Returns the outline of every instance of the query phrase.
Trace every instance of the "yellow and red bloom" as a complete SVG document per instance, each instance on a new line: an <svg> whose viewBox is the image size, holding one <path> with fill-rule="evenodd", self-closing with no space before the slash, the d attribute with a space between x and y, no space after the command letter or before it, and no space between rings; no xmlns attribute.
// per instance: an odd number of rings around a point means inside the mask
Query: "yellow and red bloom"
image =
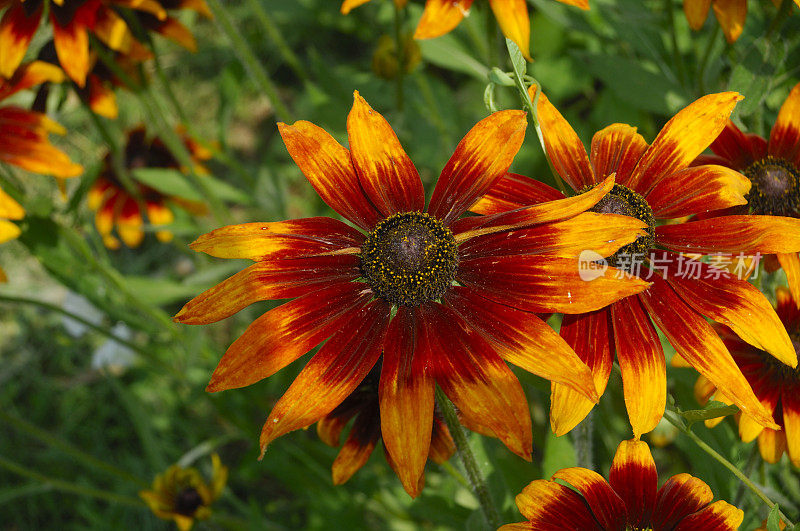
<svg viewBox="0 0 800 531"><path fill-rule="evenodd" d="M112 163L112 156L109 152L105 158L102 172L90 189L87 202L90 209L95 211L95 224L107 247L114 250L120 247L120 238L127 247L138 247L144 238L143 228L145 217L151 226L156 227L168 225L174 221L174 214L169 204L175 205L195 214L204 214L205 208L204 204L177 197L168 196L158 190L136 181L139 198L131 194L123 185ZM126 170L142 168L171 168L180 169L180 164L161 140L157 138L148 139L144 127L139 127L128 132L124 155ZM196 164L195 171L204 169L199 162L211 158L211 153L190 139L184 139ZM169 242L173 236L169 230L162 229L155 232L158 241ZM112 234L115 228L119 239Z"/></svg>
<svg viewBox="0 0 800 531"><path fill-rule="evenodd" d="M185 468L178 465L173 465L155 478L151 490L142 491L138 493L157 517L167 520L173 520L180 531L188 531L193 525L195 521L207 519L211 514L210 507L215 500L219 498L227 482L228 470L221 462L217 454L212 454L212 476L210 481L205 481L197 468Z"/></svg>
<svg viewBox="0 0 800 531"><path fill-rule="evenodd" d="M710 265L695 260L696 278L682 270L689 262L676 252L698 253L773 252L800 249L800 220L769 216L726 216L710 220L656 226L656 220L678 220L694 214L744 204L749 182L739 173L720 165L688 166L721 130L741 95L730 92L705 96L683 109L667 123L650 146L630 125L614 124L593 135L590 158L576 133L550 102L532 86L530 95L537 105L546 151L558 175L578 193L615 173L617 184L593 211L625 214L647 222L648 233L613 256L610 263L626 270L630 276L646 278L653 283L647 290L595 312L564 316L560 334L592 369L598 391L602 394L608 382L615 351L622 373L624 399L635 438L654 429L663 415L666 402L666 370L664 352L651 318L681 355L763 425L776 426L705 317L732 326L742 338L792 366L798 364L792 342L768 300L752 285L731 275L714 275ZM471 209L479 214L493 214L564 197L561 193L542 183L509 173ZM551 396L551 425L556 435L567 433L586 416L594 404L554 381Z"/></svg>
<svg viewBox="0 0 800 531"><path fill-rule="evenodd" d="M747 0L683 0L684 13L690 26L694 31L702 28L712 7L716 18L722 29L728 43L734 43L742 33L747 15ZM780 5L780 0L772 0L776 7ZM796 4L800 7L800 0L794 0Z"/></svg>
<svg viewBox="0 0 800 531"><path fill-rule="evenodd" d="M69 77L80 87L84 87L90 70L90 33L114 51L124 54L141 57L143 53L143 46L134 36L119 10L124 9L133 9L145 28L160 33L191 49L195 47L191 32L170 16L166 10L186 7L207 15L209 11L202 0L148 0L142 1L120 0L0 0L0 9L6 8L0 24L0 76L10 77L22 61L39 26L45 7L49 12L55 48L60 64Z"/></svg>
<svg viewBox="0 0 800 531"><path fill-rule="evenodd" d="M750 180L752 187L747 195L748 203L725 213L750 213L760 215L789 216L800 219L800 84L796 84L781 107L768 140L754 134L745 134L729 120L719 136L710 146L715 155L705 155L698 157L697 163L711 163L723 165L742 172ZM800 301L800 258L796 252L777 254L777 259L785 271L795 300Z"/></svg>
<svg viewBox="0 0 800 531"><path fill-rule="evenodd" d="M421 178L387 121L357 94L347 121L349 150L322 129L306 121L278 126L290 155L325 202L356 227L328 217L226 226L196 239L191 248L221 258L249 258L256 263L192 300L174 318L189 325L217 322L262 299L294 299L262 315L227 349L206 389L212 392L247 386L273 374L327 339L270 413L261 433L262 453L276 437L319 421L347 399L381 358L379 404L382 440L406 490L416 496L431 442L435 385L439 385L468 422L486 427L516 454L529 459L532 442L530 413L521 385L502 359L570 387L592 402L596 397L590 371L558 335L535 313L590 311L646 288L646 282L603 275L598 284L581 282L575 257L587 245L597 245L606 256L641 234L641 221L614 215L610 226L597 230L597 214L582 214L611 189L613 177L581 196L499 215L458 218L506 172L523 140L527 121L522 111L501 111L482 120L462 139L441 174L427 208Z"/></svg>
<svg viewBox="0 0 800 531"><path fill-rule="evenodd" d="M599 473L579 467L558 470L550 480L534 480L516 498L516 505L527 521L502 526L498 531L549 531L559 529L621 531L633 529L648 529L654 531L735 531L743 521L743 511L721 499L712 503L714 496L708 485L700 479L684 473L670 477L659 489L657 469L648 445L640 440L628 440L620 442L606 481ZM570 488L555 480L563 481L575 489Z"/></svg>
<svg viewBox="0 0 800 531"><path fill-rule="evenodd" d="M718 332L759 399L771 413L780 430L765 428L744 413L737 413L740 436L744 442L750 442L757 438L760 452L764 460L770 463L776 463L785 451L795 466L800 467L800 371L776 360L767 353L744 342L726 327L718 327ZM788 290L778 287L776 312L790 334L795 348L800 347L800 309ZM703 405L712 397L721 402L730 403L729 399L704 377L700 376L695 386L695 395ZM723 418L706 421L709 428L719 424Z"/></svg>
<svg viewBox="0 0 800 531"><path fill-rule="evenodd" d="M340 445L340 436L346 425L352 420L352 424L347 438L332 466L333 484L339 485L344 483L365 464L381 437L381 429L378 385L381 370L379 362L351 394L331 412L317 423L317 432L321 439L330 446L336 447ZM441 415L435 409L428 459L440 464L448 460L455 451L455 445ZM394 470L396 466L388 452L383 450L388 462ZM420 479L419 491L424 483L424 474Z"/></svg>

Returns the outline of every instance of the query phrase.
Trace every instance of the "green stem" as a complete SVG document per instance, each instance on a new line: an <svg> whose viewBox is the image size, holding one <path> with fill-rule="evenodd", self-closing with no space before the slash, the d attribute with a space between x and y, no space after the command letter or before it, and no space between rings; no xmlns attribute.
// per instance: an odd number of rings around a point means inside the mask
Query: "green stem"
<svg viewBox="0 0 800 531"><path fill-rule="evenodd" d="M18 430L25 433L30 436L37 439L47 445L57 449L94 469L102 470L110 474L114 475L143 487L149 486L149 484L129 473L91 455L56 437L49 432L12 414L0 409L0 419L7 423Z"/></svg>
<svg viewBox="0 0 800 531"><path fill-rule="evenodd" d="M489 492L487 483L471 449L468 443L466 435L458 419L457 414L453 405L441 389L436 388L436 399L455 444L457 452L466 472L467 478L472 489L479 502L485 518L490 528L495 529L500 526L499 514Z"/></svg>
<svg viewBox="0 0 800 531"><path fill-rule="evenodd" d="M396 78L396 94L397 108L398 112L402 112L404 105L404 89L405 67L406 60L405 53L405 48L402 41L403 8L398 7L396 3L394 5L394 32L395 44L399 68Z"/></svg>
<svg viewBox="0 0 800 531"><path fill-rule="evenodd" d="M679 49L676 30L676 26L674 16L673 0L664 0L665 4L665 9L667 13L670 30L671 44L672 45L673 59L678 76L682 86L686 86L686 75L684 62Z"/></svg>
<svg viewBox="0 0 800 531"><path fill-rule="evenodd" d="M280 30L279 26L274 23L270 16L268 11L264 8L262 2L258 0L248 0L248 4L251 12L255 14L256 18L264 30L267 36L272 42L278 50L284 61L292 70L299 79L305 82L309 81L309 77L303 68L301 63L288 44Z"/></svg>
<svg viewBox="0 0 800 531"><path fill-rule="evenodd" d="M226 9L219 0L208 0L207 3L214 16L222 30L230 41L239 59L261 90L268 96L271 101L278 119L287 122L292 121L291 114L288 109L280 99L275 85L245 40L240 31L237 30Z"/></svg>
<svg viewBox="0 0 800 531"><path fill-rule="evenodd" d="M578 424L572 432L574 445L575 445L577 465L590 470L594 470L593 434L594 432L594 411L590 411L583 421Z"/></svg>
<svg viewBox="0 0 800 531"><path fill-rule="evenodd" d="M82 486L59 479L49 477L0 456L0 467L4 468L18 475L40 482L58 490L74 494L96 498L118 504L141 508L146 507L145 503L137 498L113 493L106 490L101 490Z"/></svg>

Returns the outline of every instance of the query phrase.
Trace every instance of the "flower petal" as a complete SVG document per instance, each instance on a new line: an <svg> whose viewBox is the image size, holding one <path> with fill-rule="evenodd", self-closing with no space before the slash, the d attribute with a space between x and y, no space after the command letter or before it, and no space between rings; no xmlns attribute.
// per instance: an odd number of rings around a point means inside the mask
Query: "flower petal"
<svg viewBox="0 0 800 531"><path fill-rule="evenodd" d="M341 13L347 15L353 9L370 1L371 0L344 0L342 4L340 9Z"/></svg>
<svg viewBox="0 0 800 531"><path fill-rule="evenodd" d="M448 225L466 211L476 200L487 192L497 180L505 175L523 141L527 122L524 111L508 110L494 113L476 124L459 143L454 153L442 171L432 196L428 211Z"/></svg>
<svg viewBox="0 0 800 531"><path fill-rule="evenodd" d="M614 491L624 500L628 513L628 525L636 528L648 527L655 507L657 488L657 471L649 447L645 442L638 440L624 440L619 445L615 454L609 474L609 482Z"/></svg>
<svg viewBox="0 0 800 531"><path fill-rule="evenodd" d="M633 295L647 289L649 284L637 277L627 278L617 270L610 267L604 271L597 271L598 277L590 281L583 280L578 269L578 261L574 259L545 256L501 256L464 260L459 266L458 280L465 286L481 291L484 296L502 304L507 304L519 309L539 313L559 312L564 313L582 313L599 309L626 296Z"/></svg>
<svg viewBox="0 0 800 531"><path fill-rule="evenodd" d="M744 515L743 511L723 500L718 500L700 511L688 516L678 523L673 531L736 531L739 527L744 519Z"/></svg>
<svg viewBox="0 0 800 531"><path fill-rule="evenodd" d="M778 426L773 422L771 413L767 411L755 396L751 387L725 346L706 320L687 305L669 285L658 275L654 275L650 289L642 293L640 298L651 317L679 354L743 410L755 418L762 425L773 427Z"/></svg>
<svg viewBox="0 0 800 531"><path fill-rule="evenodd" d="M560 112L551 104L543 91L537 89L537 85L532 85L529 89L528 94L531 100L536 106L537 117L540 124L547 155L557 173L571 187L576 191L580 191L584 188L598 183L603 176L595 176L584 146L577 134Z"/></svg>
<svg viewBox="0 0 800 531"><path fill-rule="evenodd" d="M332 477L334 485L340 485L344 483L367 462L381 435L381 426L377 411L371 414L365 411L360 413L353 426L348 437L333 463L332 468Z"/></svg>
<svg viewBox="0 0 800 531"><path fill-rule="evenodd" d="M631 216L585 212L574 217L564 220L511 231L486 234L469 239L459 247L459 260L489 256L532 254L537 255L543 254L566 257L577 257L586 250L591 250L604 257L611 255L621 247L645 235L646 224Z"/></svg>
<svg viewBox="0 0 800 531"><path fill-rule="evenodd" d="M470 211L484 215L497 214L540 203L562 199L565 197L561 192L537 180L513 173L508 173L497 181L488 192L470 207Z"/></svg>
<svg viewBox="0 0 800 531"><path fill-rule="evenodd" d="M783 424L785 437L787 441L787 451L792 464L796 467L800 467L800 398L796 387L793 389L786 389L782 392L781 397L783 412Z"/></svg>
<svg viewBox="0 0 800 531"><path fill-rule="evenodd" d="M25 214L23 207L9 195L0 188L0 218L3 218L11 220L19 220L23 218Z"/></svg>
<svg viewBox="0 0 800 531"><path fill-rule="evenodd" d="M776 464L781 458L787 447L787 441L785 432L766 428L758 435L758 445L760 454L765 461L771 464Z"/></svg>
<svg viewBox="0 0 800 531"><path fill-rule="evenodd" d="M598 203L614 186L614 176L612 175L586 192L575 196L533 205L507 212L491 215L465 217L452 224L451 229L458 240L462 241L483 234L498 232L566 219L584 212Z"/></svg>
<svg viewBox="0 0 800 531"><path fill-rule="evenodd" d="M11 78L21 63L40 22L42 11L41 6L29 15L26 11L26 6L21 2L16 2L13 6L7 9L0 21L0 77Z"/></svg>
<svg viewBox="0 0 800 531"><path fill-rule="evenodd" d="M480 333L494 348L503 359L545 379L561 383L575 390L596 404L598 399L591 371L566 342L536 315L496 303L467 288L456 286L448 292L444 303L456 312L473 329Z"/></svg>
<svg viewBox="0 0 800 531"><path fill-rule="evenodd" d="M712 5L716 17L722 29L728 43L734 43L742 33L747 14L747 0L713 0Z"/></svg>
<svg viewBox="0 0 800 531"><path fill-rule="evenodd" d="M188 324L209 324L226 318L257 301L295 298L329 285L356 280L360 275L360 258L355 255L337 255L300 258L291 260L275 260L258 262L202 293L187 303L173 319L177 322Z"/></svg>
<svg viewBox="0 0 800 531"><path fill-rule="evenodd" d="M300 373L272 410L261 432L260 441L262 457L268 445L276 438L291 431L307 427L329 413L345 399L361 382L379 359L389 318L389 307L382 301L376 300L361 308L359 313L343 323Z"/></svg>
<svg viewBox="0 0 800 531"><path fill-rule="evenodd" d="M491 346L476 332L467 327L461 318L450 309L437 304L420 307L421 319L427 325L420 329L424 355L436 381L464 417L491 430L509 449L524 459L530 460L532 445L531 421L528 404L519 381Z"/></svg>
<svg viewBox="0 0 800 531"><path fill-rule="evenodd" d="M694 275L680 272L679 257L675 254L666 266L665 278L680 297L697 312L729 327L741 338L759 349L767 351L781 361L795 367L797 363L797 355L783 324L768 300L755 286L724 271L721 272L702 262L697 263L697 268Z"/></svg>
<svg viewBox="0 0 800 531"><path fill-rule="evenodd" d="M734 91L716 94L711 94L700 98L686 107L669 120L659 133L652 144L643 155L632 172L628 187L646 196L648 192L664 178L679 170L686 168L699 155L703 152L724 127L726 122L737 102L743 97Z"/></svg>
<svg viewBox="0 0 800 531"><path fill-rule="evenodd" d="M30 88L45 82L60 83L64 81L65 77L64 72L56 65L42 61L35 60L24 64L15 70L9 80L0 80L0 100L20 91Z"/></svg>
<svg viewBox="0 0 800 531"><path fill-rule="evenodd" d="M793 88L781 108L770 135L768 147L770 155L788 160L793 161L796 167L800 166L800 82Z"/></svg>
<svg viewBox="0 0 800 531"><path fill-rule="evenodd" d="M610 320L610 307L593 312L575 315L564 315L561 325L560 335L590 369L598 395L602 395L607 385L613 363L614 355L612 342L613 332ZM585 418L595 404L569 387L554 382L551 386L551 405L550 420L551 428L555 435L560 436L570 431Z"/></svg>
<svg viewBox="0 0 800 531"><path fill-rule="evenodd" d="M681 473L669 478L658 491L653 520L654 527L658 529L671 529L685 517L707 506L713 499L713 494L709 486L701 480L686 473Z"/></svg>
<svg viewBox="0 0 800 531"><path fill-rule="evenodd" d="M280 222L258 223L248 223L223 227L201 236L189 246L197 252L204 252L217 258L244 258L256 261L279 259L290 259L334 253L347 249L357 251L364 239L363 234L338 220L327 217L315 217Z"/></svg>
<svg viewBox="0 0 800 531"><path fill-rule="evenodd" d="M660 340L656 331L637 297L629 297L619 301L611 306L611 310L617 357L621 369L625 404L633 430L634 437L638 439L642 434L652 431L662 418L665 409L667 388L665 359Z"/></svg>
<svg viewBox="0 0 800 531"><path fill-rule="evenodd" d="M424 11L414 34L414 39L428 39L438 37L447 33L454 29L461 21L468 12L472 4L473 0L427 0Z"/></svg>
<svg viewBox="0 0 800 531"><path fill-rule="evenodd" d="M523 55L528 61L532 61L530 54L530 23L527 6L525 0L489 0L490 5L503 35L514 42L519 48Z"/></svg>
<svg viewBox="0 0 800 531"><path fill-rule="evenodd" d="M584 531L601 530L602 528L593 517L591 510L581 496L571 489L554 481L542 480L535 480L528 485L515 498L516 504L523 516L529 520L530 529L540 531L553 531L567 529L572 529Z"/></svg>
<svg viewBox="0 0 800 531"><path fill-rule="evenodd" d="M21 233L21 229L15 224L5 220L0 219L0 243L4 243L13 239L17 238Z"/></svg>
<svg viewBox="0 0 800 531"><path fill-rule="evenodd" d="M800 255L797 253L783 253L776 255L787 278L788 286L795 301L800 301Z"/></svg>
<svg viewBox="0 0 800 531"><path fill-rule="evenodd" d="M352 162L350 152L342 146L329 134L321 128L307 121L299 121L291 125L278 122L278 127L289 154L323 200L340 214L360 227L369 230L381 219L381 215L365 196Z"/></svg>
<svg viewBox="0 0 800 531"><path fill-rule="evenodd" d="M619 184L626 185L630 175L639 159L647 149L648 145L644 138L638 133L636 128L625 124L616 123L609 126L597 132L593 137L591 145L591 161L596 179L602 179L614 173Z"/></svg>
<svg viewBox="0 0 800 531"><path fill-rule="evenodd" d="M451 458L456 450L454 441L445 423L438 417L439 413L435 410L431 442L428 458L438 464L442 464Z"/></svg>
<svg viewBox="0 0 800 531"><path fill-rule="evenodd" d="M734 169L743 170L762 157L766 154L753 149L754 144L750 138L745 134L728 118L725 126L719 135L710 146L711 150L717 155L728 161L728 165ZM762 138L760 142L764 142Z"/></svg>
<svg viewBox="0 0 800 531"><path fill-rule="evenodd" d="M698 30L702 28L707 18L711 3L712 0L683 0L683 7L685 15L690 26L694 30Z"/></svg>
<svg viewBox="0 0 800 531"><path fill-rule="evenodd" d="M382 115L372 109L366 101L355 90L353 106L347 120L348 137L353 164L359 177L359 181L367 197L380 213L387 217L400 212L423 211L425 204L424 190L418 173L412 162L403 149L396 135L389 124Z"/></svg>
<svg viewBox="0 0 800 531"><path fill-rule="evenodd" d="M613 530L625 529L627 521L627 510L623 501L601 475L591 470L579 467L572 467L559 470L552 476L553 480L561 480L570 484L581 494L604 529Z"/></svg>
<svg viewBox="0 0 800 531"><path fill-rule="evenodd" d="M360 313L363 307L373 294L360 283L342 283L303 296L267 312L253 322L247 329L228 349L220 361L207 387L207 391L213 392L250 385L275 373L307 352Z"/></svg>
<svg viewBox="0 0 800 531"><path fill-rule="evenodd" d="M755 215L731 215L684 223L656 226L656 238L659 243L673 250L704 254L723 253L767 254L800 252L800 219L777 216Z"/></svg>
<svg viewBox="0 0 800 531"><path fill-rule="evenodd" d="M51 15L54 45L59 62L68 76L81 88L85 86L86 78L90 68L89 61L89 40L87 28L80 20L91 10L97 10L97 5L92 2L88 2L78 7L72 21L63 26L58 22L57 17Z"/></svg>
<svg viewBox="0 0 800 531"><path fill-rule="evenodd" d="M419 344L432 333L419 330L429 325L420 320L419 311L401 305L389 326L384 345L384 354L379 388L380 404L380 422L384 445L394 464L394 468L406 491L412 498L419 495L420 482L430 449L434 406L434 382L426 366L425 345Z"/></svg>
<svg viewBox="0 0 800 531"><path fill-rule="evenodd" d="M748 201L745 197L751 186L750 180L739 172L723 166L713 165L702 165L679 170L663 180L652 189L646 198L656 218L678 218L740 205L746 205Z"/></svg>

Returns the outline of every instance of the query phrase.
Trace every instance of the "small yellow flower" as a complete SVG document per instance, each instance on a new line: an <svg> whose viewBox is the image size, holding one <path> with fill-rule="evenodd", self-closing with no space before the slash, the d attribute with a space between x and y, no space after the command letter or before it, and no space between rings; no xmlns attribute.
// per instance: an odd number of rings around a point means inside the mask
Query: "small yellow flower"
<svg viewBox="0 0 800 531"><path fill-rule="evenodd" d="M173 465L164 473L157 476L153 483L152 490L141 491L139 494L157 517L167 520L172 519L181 531L190 530L195 520L207 519L211 513L210 506L220 495L226 483L228 474L228 468L222 465L218 455L214 453L211 457L213 470L210 482L205 481L196 468L184 468L178 465Z"/></svg>

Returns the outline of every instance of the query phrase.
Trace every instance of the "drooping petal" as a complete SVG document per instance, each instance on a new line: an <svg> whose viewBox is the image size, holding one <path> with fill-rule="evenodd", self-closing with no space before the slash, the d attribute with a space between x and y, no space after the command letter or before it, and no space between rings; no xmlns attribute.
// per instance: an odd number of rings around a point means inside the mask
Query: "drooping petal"
<svg viewBox="0 0 800 531"><path fill-rule="evenodd" d="M561 325L560 334L581 359L591 370L598 395L602 395L607 385L614 359L613 332L610 317L610 307L593 312L575 315L564 315ZM571 430L584 419L594 406L594 403L563 384L553 383L551 387L551 403L550 422L552 431L558 436L563 435Z"/></svg>
<svg viewBox="0 0 800 531"><path fill-rule="evenodd" d="M697 312L729 327L741 338L759 349L767 351L779 360L794 367L797 363L797 355L783 324L766 297L754 286L745 280L741 280L726 271L719 272L702 262L696 264L696 274L687 274L680 271L678 255L670 254L671 258L666 266L666 280L679 296Z"/></svg>
<svg viewBox="0 0 800 531"><path fill-rule="evenodd" d="M679 354L741 408L756 419L762 425L773 427L778 426L773 422L771 412L766 411L754 394L752 389L721 340L704 318L689 307L659 275L654 275L650 289L642 293L640 297L649 314Z"/></svg>
<svg viewBox="0 0 800 531"><path fill-rule="evenodd" d="M728 118L725 126L719 135L710 146L711 150L717 155L728 161L728 165L734 169L742 171L764 155L753 150L753 144L743 132Z"/></svg>
<svg viewBox="0 0 800 531"><path fill-rule="evenodd" d="M226 318L257 301L295 298L329 285L355 280L360 276L359 259L357 255L336 255L299 258L291 260L280 260L260 261L197 296L186 304L174 318L176 322L187 324L209 324Z"/></svg>
<svg viewBox="0 0 800 531"><path fill-rule="evenodd" d="M377 413L371 413L364 411L359 416L354 423L349 435L333 463L332 468L332 477L334 485L340 485L344 483L358 470L365 464L377 444L381 434L381 427Z"/></svg>
<svg viewBox="0 0 800 531"><path fill-rule="evenodd" d="M599 182L604 176L595 175L585 148L577 134L560 112L551 104L545 94L533 84L529 89L529 97L536 106L537 115L543 135L547 155L559 176L576 191L581 191L584 187L591 186Z"/></svg>
<svg viewBox="0 0 800 531"><path fill-rule="evenodd" d="M379 388L381 428L385 448L391 456L396 471L406 491L414 498L419 494L418 489L430 449L434 406L434 381L427 368L424 350L428 348L420 343L430 336L430 332L419 331L420 327L428 327L427 323L421 321L418 311L401 305L389 326L384 346L384 355Z"/></svg>
<svg viewBox="0 0 800 531"><path fill-rule="evenodd" d="M579 272L577 260L551 256L500 256L465 260L459 264L458 280L464 285L480 291L483 295L497 302L535 313L583 313L599 309L620 299L646 290L649 284L637 277L627 278L620 271L610 267L603 271L596 271L597 278L584 280Z"/></svg>
<svg viewBox="0 0 800 531"><path fill-rule="evenodd" d="M447 225L459 217L480 197L490 189L496 181L505 175L521 145L524 138L527 121L525 112L517 110L507 110L494 113L476 124L459 143L450 159L442 171L432 195L428 211Z"/></svg>
<svg viewBox="0 0 800 531"><path fill-rule="evenodd" d="M450 459L456 450L454 441L445 423L435 414L433 422L433 427L431 439L431 443L428 458L436 463L441 464Z"/></svg>
<svg viewBox="0 0 800 531"><path fill-rule="evenodd" d="M484 215L498 214L535 204L562 199L566 197L561 192L537 180L513 173L508 173L496 182L489 191L469 208L473 212Z"/></svg>
<svg viewBox="0 0 800 531"><path fill-rule="evenodd" d="M648 145L644 138L638 133L636 128L625 124L616 123L609 126L597 132L593 137L591 145L590 157L596 179L602 179L613 173L616 173L616 180L619 184L626 185L631 173L639 159L647 149Z"/></svg>
<svg viewBox="0 0 800 531"><path fill-rule="evenodd" d="M556 0L564 4L574 6L579 8L583 10L589 10L590 6L588 0Z"/></svg>
<svg viewBox="0 0 800 531"><path fill-rule="evenodd" d="M787 441L785 432L766 428L758 435L758 445L760 454L765 461L771 464L776 464L781 458L787 447Z"/></svg>
<svg viewBox="0 0 800 531"><path fill-rule="evenodd" d="M382 115L372 109L366 101L355 90L353 107L347 118L348 139L353 163L357 172L363 191L374 206L386 217L402 212L423 211L425 199L423 187L418 173L412 162L403 149L396 135L389 124Z"/></svg>
<svg viewBox="0 0 800 531"><path fill-rule="evenodd" d="M793 388L786 388L781 395L781 399L783 411L783 422L784 432L787 443L787 451L792 464L796 467L800 467L800 397L796 386Z"/></svg>
<svg viewBox="0 0 800 531"><path fill-rule="evenodd" d="M728 43L734 43L742 33L747 13L747 0L714 0L712 6L716 17L721 27Z"/></svg>
<svg viewBox="0 0 800 531"><path fill-rule="evenodd" d="M490 5L503 35L514 42L519 48L525 58L530 61L532 60L530 53L530 23L526 1L524 0L489 0Z"/></svg>
<svg viewBox="0 0 800 531"><path fill-rule="evenodd" d="M4 243L13 239L17 238L21 233L21 229L15 224L5 220L0 219L0 243Z"/></svg>
<svg viewBox="0 0 800 531"><path fill-rule="evenodd" d="M449 291L444 302L457 313L472 328L480 333L495 349L503 359L545 379L564 384L595 403L598 399L591 371L566 342L536 315L496 303L483 297L477 292L468 288L457 286Z"/></svg>
<svg viewBox="0 0 800 531"><path fill-rule="evenodd" d="M207 391L213 392L247 386L273 374L307 352L360 313L361 309L373 295L359 283L343 283L302 296L267 312L252 323L247 329L228 349L220 361L207 387Z"/></svg>
<svg viewBox="0 0 800 531"><path fill-rule="evenodd" d="M415 31L414 39L428 39L438 37L447 33L454 29L461 21L468 12L472 4L473 0L427 0L424 11Z"/></svg>
<svg viewBox="0 0 800 531"><path fill-rule="evenodd" d="M9 7L0 21L0 77L11 78L21 63L40 22L42 11L41 6L32 13L28 14L22 2L16 2L13 6Z"/></svg>
<svg viewBox="0 0 800 531"><path fill-rule="evenodd" d="M711 3L712 0L683 0L683 7L685 15L690 26L694 30L698 30L702 28L707 18Z"/></svg>
<svg viewBox="0 0 800 531"><path fill-rule="evenodd" d="M657 491L657 471L649 447L645 442L638 440L624 440L619 445L615 454L609 474L609 483L614 490L623 500L627 509L628 517L628 525L636 528L647 527L654 511Z"/></svg>
<svg viewBox="0 0 800 531"><path fill-rule="evenodd" d="M673 250L704 254L724 253L767 254L800 252L800 219L777 216L757 215L731 215L684 223L656 226L656 238L659 243Z"/></svg>
<svg viewBox="0 0 800 531"><path fill-rule="evenodd" d="M713 493L707 484L701 480L685 473L681 473L669 478L658 491L653 520L654 527L658 529L671 529L685 517L702 509L713 501Z"/></svg>
<svg viewBox="0 0 800 531"><path fill-rule="evenodd" d="M770 135L768 148L770 155L788 160L793 161L796 167L800 166L800 82L791 91L781 108Z"/></svg>
<svg viewBox="0 0 800 531"><path fill-rule="evenodd" d="M571 489L554 481L542 480L535 480L528 485L515 497L516 504L523 516L529 520L530 525L528 529L540 531L552 531L570 529L589 531L602 529L593 516L591 510L581 496Z"/></svg>
<svg viewBox="0 0 800 531"><path fill-rule="evenodd" d="M688 516L678 523L674 531L736 531L739 527L744 519L744 515L743 511L723 500L718 500L707 507L693 514Z"/></svg>
<svg viewBox="0 0 800 531"><path fill-rule="evenodd" d="M64 72L56 65L42 61L37 60L26 63L15 70L12 77L7 80L0 79L0 101L18 92L46 82L61 83L65 78Z"/></svg>
<svg viewBox="0 0 800 531"><path fill-rule="evenodd" d="M197 45L194 36L190 30L175 18L169 17L158 24L154 29L154 31L178 44L183 47L192 52L197 52Z"/></svg>
<svg viewBox="0 0 800 531"><path fill-rule="evenodd" d="M9 195L0 188L0 218L3 218L11 220L19 220L23 218L25 214L23 207Z"/></svg>
<svg viewBox="0 0 800 531"><path fill-rule="evenodd" d="M290 259L334 253L348 249L352 249L351 253L356 253L364 239L363 234L338 220L327 217L315 217L278 222L258 223L248 223L223 227L201 236L190 245L192 249L220 258L242 258L258 261L278 259Z"/></svg>
<svg viewBox="0 0 800 531"><path fill-rule="evenodd" d="M747 204L745 196L752 186L750 180L739 172L723 166L705 165L679 170L653 187L646 198L656 218L677 218Z"/></svg>
<svg viewBox="0 0 800 531"><path fill-rule="evenodd" d="M427 325L419 330L424 336L420 340L425 358L436 381L464 417L490 429L509 449L524 459L530 460L532 445L531 421L528 404L519 381L491 346L476 332L468 328L461 318L447 307L432 304L420 308L421 318Z"/></svg>
<svg viewBox="0 0 800 531"><path fill-rule="evenodd" d="M92 7L93 2L88 2L77 9L74 19L62 26L56 16L51 16L55 49L60 63L67 75L80 87L84 87L90 66L89 55L89 40L87 28L82 22L81 11L96 10L97 6Z"/></svg>
<svg viewBox="0 0 800 531"><path fill-rule="evenodd" d="M666 404L666 364L660 340L638 297L628 297L612 305L611 310L617 357L621 369L625 404L633 430L634 437L638 439L642 434L652 431L662 418Z"/></svg>
<svg viewBox="0 0 800 531"><path fill-rule="evenodd" d="M351 159L350 152L342 146L329 134L321 128L307 121L299 121L291 125L278 122L278 127L289 154L323 200L340 214L362 228L369 230L381 219L380 213L368 200L363 191Z"/></svg>
<svg viewBox="0 0 800 531"><path fill-rule="evenodd" d="M683 109L667 122L651 145L643 155L632 172L628 186L644 196L664 178L679 170L687 167L699 154L703 152L724 127L726 122L737 102L743 98L740 94L732 92L705 95Z"/></svg>
<svg viewBox="0 0 800 531"><path fill-rule="evenodd" d="M348 14L353 9L370 1L371 0L344 0L341 6L340 10L342 14Z"/></svg>
<svg viewBox="0 0 800 531"><path fill-rule="evenodd" d="M777 257L787 278L788 286L792 295L792 298L800 304L800 255L797 253L782 253L777 255Z"/></svg>
<svg viewBox="0 0 800 531"><path fill-rule="evenodd" d="M579 467L572 467L559 470L552 476L552 480L561 479L573 486L582 496L586 501L591 509L593 514L603 527L608 530L620 530L626 528L627 518L627 510L623 501L603 477L594 471Z"/></svg>
<svg viewBox="0 0 800 531"><path fill-rule="evenodd" d="M586 212L562 221L510 231L486 234L469 239L459 247L459 256L460 260L485 256L493 256L529 254L569 257L577 257L586 250L591 250L603 257L610 256L621 247L645 235L646 224L634 217L621 215Z"/></svg>
<svg viewBox="0 0 800 531"><path fill-rule="evenodd" d="M342 325L309 362L272 410L262 430L260 440L262 456L268 444L278 437L291 431L309 426L329 413L338 405L358 386L380 357L389 317L389 307L382 301L376 300L361 308L358 313Z"/></svg>

